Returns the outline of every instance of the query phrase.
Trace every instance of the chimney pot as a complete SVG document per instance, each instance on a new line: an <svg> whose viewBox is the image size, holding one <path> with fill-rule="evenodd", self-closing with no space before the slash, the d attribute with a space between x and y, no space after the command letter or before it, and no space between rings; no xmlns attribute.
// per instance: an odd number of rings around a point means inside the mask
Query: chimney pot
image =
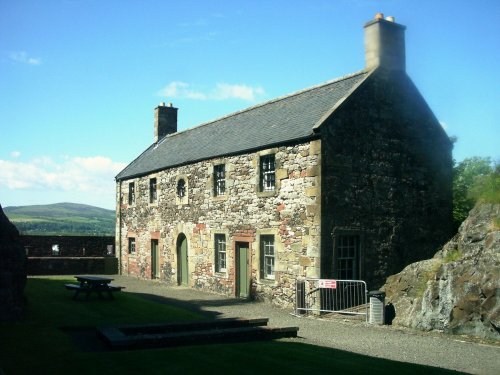
<svg viewBox="0 0 500 375"><path fill-rule="evenodd" d="M395 17L391 16L387 16L389 17L386 17L386 20L390 22L395 22Z"/></svg>
<svg viewBox="0 0 500 375"><path fill-rule="evenodd" d="M379 12L378 14L377 12L374 18L377 20L382 19L384 18L384 14Z"/></svg>

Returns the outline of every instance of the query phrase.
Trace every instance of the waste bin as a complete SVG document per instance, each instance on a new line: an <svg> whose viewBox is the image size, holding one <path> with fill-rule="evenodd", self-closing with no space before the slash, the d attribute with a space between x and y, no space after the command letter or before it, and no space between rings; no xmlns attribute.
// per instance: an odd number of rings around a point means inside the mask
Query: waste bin
<svg viewBox="0 0 500 375"><path fill-rule="evenodd" d="M385 292L381 291L372 291L368 293L370 306L369 321L370 324L375 324L382 325L384 324L385 296Z"/></svg>

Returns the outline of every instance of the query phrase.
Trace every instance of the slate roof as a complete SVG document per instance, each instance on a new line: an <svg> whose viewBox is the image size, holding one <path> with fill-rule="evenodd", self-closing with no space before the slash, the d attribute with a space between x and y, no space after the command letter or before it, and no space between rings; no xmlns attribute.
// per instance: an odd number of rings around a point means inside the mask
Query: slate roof
<svg viewBox="0 0 500 375"><path fill-rule="evenodd" d="M187 130L168 135L153 144L119 173L115 179L120 180L143 175L160 170L197 161L269 147L314 136L314 129L326 115L334 109L342 100L348 96L370 72L365 70L335 80L251 107L216 120Z"/></svg>

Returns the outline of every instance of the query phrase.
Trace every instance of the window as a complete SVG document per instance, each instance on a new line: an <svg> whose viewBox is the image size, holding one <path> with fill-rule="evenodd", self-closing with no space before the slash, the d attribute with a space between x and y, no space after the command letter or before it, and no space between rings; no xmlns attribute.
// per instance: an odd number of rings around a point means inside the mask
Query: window
<svg viewBox="0 0 500 375"><path fill-rule="evenodd" d="M155 203L157 200L157 179L155 178L151 178L149 181L149 189L150 203Z"/></svg>
<svg viewBox="0 0 500 375"><path fill-rule="evenodd" d="M260 245L261 259L261 277L265 279L275 279L274 271L275 261L275 256L274 235L261 235Z"/></svg>
<svg viewBox="0 0 500 375"><path fill-rule="evenodd" d="M177 183L177 195L179 198L183 198L186 194L186 184L184 179L179 179Z"/></svg>
<svg viewBox="0 0 500 375"><path fill-rule="evenodd" d="M110 256L114 255L114 245L107 245L107 255Z"/></svg>
<svg viewBox="0 0 500 375"><path fill-rule="evenodd" d="M225 272L226 270L226 241L225 234L215 234L214 239L215 245L214 243L215 253L215 268L216 272Z"/></svg>
<svg viewBox="0 0 500 375"><path fill-rule="evenodd" d="M270 154L268 155L264 155L260 157L260 191L271 191L275 190L275 154Z"/></svg>
<svg viewBox="0 0 500 375"><path fill-rule="evenodd" d="M214 166L214 174L213 178L214 182L214 196L218 196L225 195L225 166L226 165L223 164Z"/></svg>
<svg viewBox="0 0 500 375"><path fill-rule="evenodd" d="M136 183L133 182L129 183L128 196L128 204L131 205L135 203L135 184Z"/></svg>
<svg viewBox="0 0 500 375"><path fill-rule="evenodd" d="M53 246L52 244L52 255L54 256L58 256L60 253L59 245L58 244L54 244Z"/></svg>
<svg viewBox="0 0 500 375"><path fill-rule="evenodd" d="M355 280L359 278L358 269L359 271L359 236L355 235L340 235L336 240L336 258L335 262L336 268L337 278L347 280Z"/></svg>
<svg viewBox="0 0 500 375"><path fill-rule="evenodd" d="M128 240L128 250L129 254L134 254L136 251L136 245L135 238L133 237L129 237Z"/></svg>

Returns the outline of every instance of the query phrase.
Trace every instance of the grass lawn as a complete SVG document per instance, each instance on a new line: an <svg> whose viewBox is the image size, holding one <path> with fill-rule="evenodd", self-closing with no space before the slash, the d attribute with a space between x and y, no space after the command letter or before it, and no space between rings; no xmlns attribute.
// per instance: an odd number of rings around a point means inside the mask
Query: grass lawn
<svg viewBox="0 0 500 375"><path fill-rule="evenodd" d="M73 337L60 327L92 327L109 324L128 323L157 323L184 320L203 319L197 313L143 299L127 292L117 293L115 301L99 300L94 296L88 301L75 301L71 299L72 292L65 290L63 283L75 281L67 277L40 277L29 279L26 291L29 303L25 319L19 322L0 323L0 367L6 375L43 374L51 375L68 374L120 374L149 375L178 373L193 374L252 374L256 373L315 374L331 373L342 374L418 374L450 374L455 372L434 368L374 358L343 351L308 345L299 342L277 341L188 346L173 348L126 351L93 351L82 349Z"/></svg>

